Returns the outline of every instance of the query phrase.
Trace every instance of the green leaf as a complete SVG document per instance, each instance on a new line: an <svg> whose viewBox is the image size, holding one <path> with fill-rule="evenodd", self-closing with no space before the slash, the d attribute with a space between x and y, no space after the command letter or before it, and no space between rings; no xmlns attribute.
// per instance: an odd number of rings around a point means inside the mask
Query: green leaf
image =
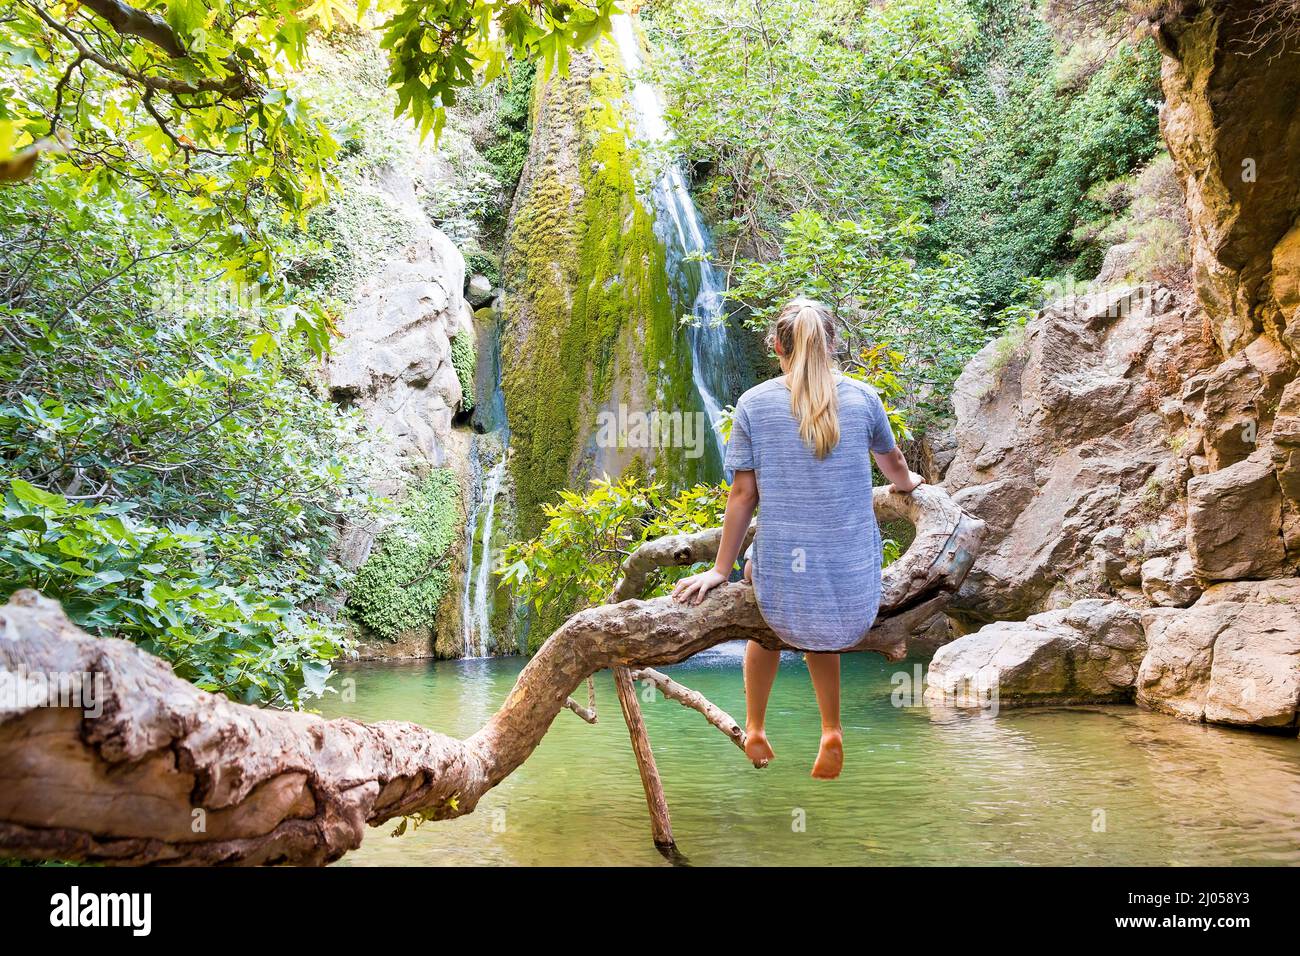
<svg viewBox="0 0 1300 956"><path fill-rule="evenodd" d="M10 486L13 494L18 500L41 507L56 510L64 510L67 505L66 499L62 496L45 491L21 479L13 479Z"/></svg>

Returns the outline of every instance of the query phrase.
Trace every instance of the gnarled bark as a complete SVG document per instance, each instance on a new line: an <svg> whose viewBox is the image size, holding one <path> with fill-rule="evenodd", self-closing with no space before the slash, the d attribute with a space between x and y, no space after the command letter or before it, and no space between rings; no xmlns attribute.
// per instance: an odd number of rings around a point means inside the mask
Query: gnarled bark
<svg viewBox="0 0 1300 956"><path fill-rule="evenodd" d="M92 638L71 624L58 605L30 591L18 592L0 612L0 670L6 692L0 699L0 855L126 863L326 864L359 845L366 827L413 812L435 820L471 813L481 796L525 762L573 691L597 669L670 665L726 640L748 638L775 649L783 646L759 614L750 586L738 582L718 588L696 607L666 600L629 600L584 610L556 630L525 668L504 704L477 733L462 741L410 723L385 721L372 724L250 707L200 690L173 675L167 665L124 640ZM876 492L877 510L914 520L919 534L907 553L886 571L880 623L852 650L873 650L895 660L904 655L906 631L940 608L968 571L984 528L936 488L924 487L909 497ZM26 691L53 677L83 674L102 676L103 694L93 715L70 706L50 706Z"/></svg>

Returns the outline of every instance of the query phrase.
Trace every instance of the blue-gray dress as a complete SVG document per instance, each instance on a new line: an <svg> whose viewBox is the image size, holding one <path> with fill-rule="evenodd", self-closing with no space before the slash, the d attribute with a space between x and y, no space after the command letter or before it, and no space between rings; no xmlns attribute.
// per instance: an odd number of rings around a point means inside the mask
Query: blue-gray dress
<svg viewBox="0 0 1300 956"><path fill-rule="evenodd" d="M755 594L764 620L789 645L809 651L838 650L855 645L872 626L879 608L882 564L881 538L872 503L871 452L889 453L896 446L883 405L872 387L845 377L837 377L840 441L825 458L818 460L799 435L798 424L790 408L790 393L782 378L765 381L744 393L737 404L725 459L727 471L755 470L759 494L758 530L752 551Z"/></svg>

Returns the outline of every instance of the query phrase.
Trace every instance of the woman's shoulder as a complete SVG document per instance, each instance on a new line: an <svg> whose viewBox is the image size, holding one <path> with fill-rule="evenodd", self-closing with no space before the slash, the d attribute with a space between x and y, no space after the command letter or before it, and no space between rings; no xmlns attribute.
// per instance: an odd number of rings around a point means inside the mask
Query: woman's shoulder
<svg viewBox="0 0 1300 956"><path fill-rule="evenodd" d="M779 378L772 378L757 384L744 392L736 402L737 411L743 408L753 408L759 406L772 396L786 390Z"/></svg>

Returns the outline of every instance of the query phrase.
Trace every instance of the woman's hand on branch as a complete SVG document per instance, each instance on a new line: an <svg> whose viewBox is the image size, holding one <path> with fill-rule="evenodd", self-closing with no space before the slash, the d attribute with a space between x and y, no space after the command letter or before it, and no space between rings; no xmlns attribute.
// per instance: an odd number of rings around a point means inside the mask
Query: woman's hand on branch
<svg viewBox="0 0 1300 956"><path fill-rule="evenodd" d="M680 603L686 603L697 605L701 602L710 590L727 581L728 577L714 568L689 576L678 581L672 592L672 599Z"/></svg>
<svg viewBox="0 0 1300 956"><path fill-rule="evenodd" d="M902 493L910 493L926 481L925 479L917 473L909 470L907 479L903 482L894 482L888 487L892 491Z"/></svg>

